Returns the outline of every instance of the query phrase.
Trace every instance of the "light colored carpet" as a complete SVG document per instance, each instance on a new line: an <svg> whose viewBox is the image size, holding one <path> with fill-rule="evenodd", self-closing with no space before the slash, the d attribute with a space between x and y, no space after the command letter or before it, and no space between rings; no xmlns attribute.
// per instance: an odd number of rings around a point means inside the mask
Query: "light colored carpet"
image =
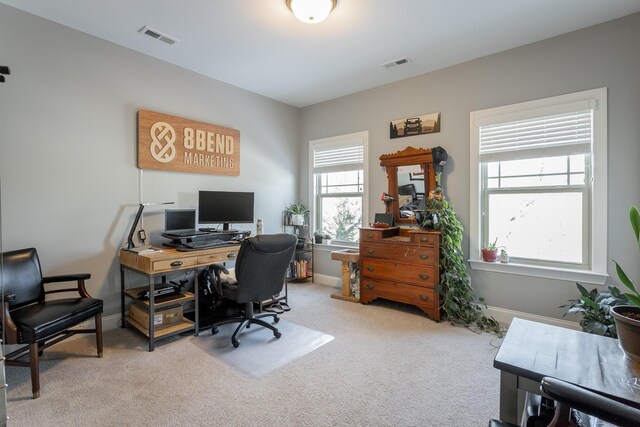
<svg viewBox="0 0 640 427"><path fill-rule="evenodd" d="M274 338L272 330L253 324L250 329L246 329L238 336L238 340L241 344L238 348L234 348L231 343L231 337L239 323L221 325L218 332L214 337L210 332L200 334L200 336L191 338L190 342L212 356L217 358L226 364L253 378L259 378L276 370L333 340L333 336L307 328L289 320L282 319L275 325L283 336L279 339Z"/></svg>
<svg viewBox="0 0 640 427"><path fill-rule="evenodd" d="M28 368L7 367L10 426L258 426L486 426L489 419L498 415L499 371L491 366L501 340L489 334L477 334L466 329L431 321L416 309L391 302L361 305L328 298L335 289L311 284L298 284L289 286L291 310L282 317L311 329L332 335L334 340L262 378L250 378L189 343L193 336L183 336L159 344L154 352L146 352L146 341L134 331L118 329L105 332L105 357L96 359L94 341L89 337L80 337L57 345L45 351L41 366L41 398L32 401Z"/></svg>

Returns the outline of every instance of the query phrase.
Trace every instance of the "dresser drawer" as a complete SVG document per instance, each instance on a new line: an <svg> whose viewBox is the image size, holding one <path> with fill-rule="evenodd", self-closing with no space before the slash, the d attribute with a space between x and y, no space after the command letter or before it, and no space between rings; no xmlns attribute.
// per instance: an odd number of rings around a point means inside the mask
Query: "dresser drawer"
<svg viewBox="0 0 640 427"><path fill-rule="evenodd" d="M385 229L371 228L360 228L360 241L379 241L385 238L396 236L398 233L398 227L394 227Z"/></svg>
<svg viewBox="0 0 640 427"><path fill-rule="evenodd" d="M153 272L160 271L175 269L182 269L189 266L194 266L198 264L198 258L196 255L191 257L186 257L177 259L163 260L154 261L152 264L152 268Z"/></svg>
<svg viewBox="0 0 640 427"><path fill-rule="evenodd" d="M434 287L438 279L438 274L432 264L419 264L415 263L407 264L396 262L363 258L361 266L361 275L369 277L378 278L402 282L408 282L423 287Z"/></svg>
<svg viewBox="0 0 640 427"><path fill-rule="evenodd" d="M371 295L383 298L429 308L433 308L437 306L438 293L431 288L426 288L389 281L367 278L366 277L361 279L360 291L365 300L369 300Z"/></svg>
<svg viewBox="0 0 640 427"><path fill-rule="evenodd" d="M412 232L410 235L411 243L423 246L425 245L429 246L433 246L439 243L439 233Z"/></svg>
<svg viewBox="0 0 640 427"><path fill-rule="evenodd" d="M360 257L375 258L377 259L392 260L400 262L407 262L433 265L438 262L438 255L435 247L425 247L409 245L392 244L371 242L365 242L361 244Z"/></svg>

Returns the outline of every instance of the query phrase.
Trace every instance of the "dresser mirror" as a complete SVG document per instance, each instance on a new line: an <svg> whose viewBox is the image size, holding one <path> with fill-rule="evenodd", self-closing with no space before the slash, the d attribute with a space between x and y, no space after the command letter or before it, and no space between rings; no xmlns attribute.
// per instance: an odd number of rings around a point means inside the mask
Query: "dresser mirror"
<svg viewBox="0 0 640 427"><path fill-rule="evenodd" d="M408 225L417 224L416 217L416 211L424 208L422 202L429 192L435 188L435 177L436 169L440 170L442 165L446 162L447 155L445 150L440 147L429 149L409 147L397 152L380 156L380 165L385 168L388 180L388 187L387 194L391 197L386 203L386 213L392 214L397 225ZM434 156L437 161L434 165Z"/></svg>

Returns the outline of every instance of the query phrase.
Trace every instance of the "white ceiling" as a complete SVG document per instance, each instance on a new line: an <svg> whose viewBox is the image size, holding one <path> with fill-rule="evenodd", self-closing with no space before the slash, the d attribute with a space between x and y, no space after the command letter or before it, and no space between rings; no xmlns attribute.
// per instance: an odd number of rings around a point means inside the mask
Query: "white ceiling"
<svg viewBox="0 0 640 427"><path fill-rule="evenodd" d="M281 0L0 0L4 3L64 25L293 106L302 107L399 80L614 19L640 11L640 0L338 0L337 6L326 21L315 25L300 23ZM179 43L171 46L137 32L145 25L179 39ZM380 65L402 57L411 58L410 64L386 69Z"/></svg>

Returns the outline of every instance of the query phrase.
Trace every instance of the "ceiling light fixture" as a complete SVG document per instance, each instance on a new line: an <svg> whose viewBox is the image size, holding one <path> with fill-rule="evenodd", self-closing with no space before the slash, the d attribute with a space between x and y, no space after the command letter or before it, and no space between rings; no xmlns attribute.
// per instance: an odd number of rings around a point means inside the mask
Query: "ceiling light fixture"
<svg viewBox="0 0 640 427"><path fill-rule="evenodd" d="M330 13L335 7L337 3L337 0L286 0L287 5L298 19L304 23L315 24L320 22L327 18Z"/></svg>

